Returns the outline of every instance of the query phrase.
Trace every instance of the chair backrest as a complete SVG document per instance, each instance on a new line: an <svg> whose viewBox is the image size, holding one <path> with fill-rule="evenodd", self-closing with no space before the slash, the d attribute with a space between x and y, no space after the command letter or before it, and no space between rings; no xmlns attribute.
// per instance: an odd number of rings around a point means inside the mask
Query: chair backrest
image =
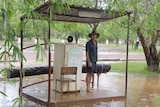
<svg viewBox="0 0 160 107"><path fill-rule="evenodd" d="M77 74L77 67L62 67L61 70L61 75L68 75Z"/></svg>

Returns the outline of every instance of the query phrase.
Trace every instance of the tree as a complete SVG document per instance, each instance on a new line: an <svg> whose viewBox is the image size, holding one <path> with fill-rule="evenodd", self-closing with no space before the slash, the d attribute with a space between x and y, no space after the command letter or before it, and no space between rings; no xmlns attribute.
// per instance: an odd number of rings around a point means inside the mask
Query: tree
<svg viewBox="0 0 160 107"><path fill-rule="evenodd" d="M123 12L127 10L133 10L132 22L130 28L132 32L136 32L137 30L137 34L140 38L144 51L148 68L154 70L158 70L160 58L160 52L158 52L158 50L156 46L157 41L159 37L160 8L160 4L158 4L160 1L154 0L102 0L98 3L104 5L99 5L98 8L104 8L108 10L108 11L113 10L113 9L118 11ZM29 17L24 22L20 23L20 20L16 21L15 20L15 18L17 18L16 20L23 14L30 16L30 12L36 7L45 2L47 0L13 0L0 0L0 6L2 7L0 13L0 23L3 23L4 27L0 26L1 40L5 41L1 44L4 46L4 49L0 56L1 60L5 55L9 58L4 60L9 63L11 59L18 60L20 62L26 59L24 57L17 45L13 42L13 38L17 36L18 38L19 34L19 30L23 29L25 31L25 30L29 30L30 32L24 32L27 38L30 34L32 39L32 37L44 37L40 34L46 33L46 29L44 28L40 28L41 30L39 31L39 28L35 26L36 21L29 22ZM48 1L56 2L59 7L60 11L63 3L73 4L75 5L82 6L95 7L95 1L97 0L80 0L82 1L76 0L50 0ZM87 33L90 33L90 29L86 29L85 28L84 33L80 32L78 32L80 27L81 28L83 27L79 24L68 24L66 29L69 28L73 29L72 28L71 26L76 26L77 28L64 33L68 34L81 33L81 35L87 35ZM22 89L21 89L23 85L21 79L20 82L20 88L19 97L20 95L19 101L21 107L22 105ZM35 28L33 29L40 32L36 33L28 27L25 27L27 22L28 25L28 23L32 25L31 28ZM124 20L118 21L122 23L117 25L124 26L124 27L128 24L122 22L125 22L126 18L122 19ZM100 29L98 29L104 35L106 34L106 30ZM151 38L151 42L146 42L145 35L146 37ZM4 71L5 73L7 69L13 67L10 62L10 67L5 67ZM51 33L54 35L58 32L58 29L54 29L56 30ZM23 71L20 71L21 75L23 75ZM64 29L66 27L62 27L62 32ZM122 31L119 35L123 35ZM51 20L47 19L48 23ZM66 25L67 24L62 24L62 26ZM38 43L37 47L38 49L39 45Z"/></svg>
<svg viewBox="0 0 160 107"><path fill-rule="evenodd" d="M146 3L145 5L143 4L145 8L141 9L141 11L137 8L139 6L138 3L136 7L135 6L134 19L134 23L138 23L136 22L140 23L135 25L137 25L137 35L140 39L144 52L146 60L147 66L150 69L154 71L158 71L159 70L160 52L158 49L157 41L160 36L160 28L159 30L160 22L160 18L159 20L160 14L160 4L155 0L145 0L147 1L143 1L139 4L143 5L141 3ZM141 14L139 13L141 12Z"/></svg>
<svg viewBox="0 0 160 107"><path fill-rule="evenodd" d="M159 67L160 55L160 50L158 50L158 47L157 42L160 35L160 27L159 29L160 23L160 18L159 20L160 14L160 0L120 0L122 1L116 0L107 0L107 2L104 0L103 0L105 4L106 3L107 4L105 8L110 10L115 9L115 10L124 12L125 11L133 11L131 18L130 28L131 32L135 32L140 39L144 52L148 69L150 69L154 71L158 71ZM127 23L117 23L121 26L122 25L127 26Z"/></svg>
<svg viewBox="0 0 160 107"><path fill-rule="evenodd" d="M6 76L8 69L13 69L13 66L11 62L12 58L14 61L18 60L18 62L23 62L23 60L26 60L24 56L21 51L17 45L14 41L13 37L17 36L18 38L21 29L23 29L24 31L26 23L29 21L29 17L24 22L20 22L20 20L17 21L22 14L27 14L25 15L30 16L31 12L33 9L41 4L41 2L43 2L46 0L41 1L37 0L14 0L14 2L10 0L0 0L0 6L2 6L0 12L0 21L3 25L3 27L0 27L0 28L1 36L1 40L5 42L2 43L0 58L0 59L4 61L4 69L3 69L0 71L4 74L5 80L7 76L7 74ZM17 102L18 102L19 106L22 107L22 103L23 97L22 99L23 75L23 70L20 70L19 93L19 98L15 99L15 101L13 104L14 107ZM39 44L38 45L36 48L38 51L42 51L42 49ZM1 94L5 95L5 93L1 92L0 93ZM57 0L56 2L58 3L61 2ZM32 34L35 32L31 32ZM7 64L5 63L9 63L9 65ZM17 19L14 18L15 16ZM5 28L3 29L1 29L1 28ZM17 33L14 32L18 31L17 32ZM14 19L14 21L12 20ZM12 26L13 25L15 26Z"/></svg>

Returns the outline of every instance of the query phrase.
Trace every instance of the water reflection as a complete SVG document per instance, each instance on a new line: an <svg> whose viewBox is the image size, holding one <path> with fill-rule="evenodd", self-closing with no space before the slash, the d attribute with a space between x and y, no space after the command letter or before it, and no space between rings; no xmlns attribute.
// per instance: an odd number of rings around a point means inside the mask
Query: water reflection
<svg viewBox="0 0 160 107"><path fill-rule="evenodd" d="M77 105L73 105L69 107L126 107L159 107L160 103L160 85L159 74L153 75L147 75L133 74L129 74L128 81L128 94L126 102L126 104L125 105L125 101L113 101L115 100L108 102L97 102L90 104L91 103L86 103ZM124 73L110 72L107 74L101 74L100 76L100 80L99 87L109 90L111 90L115 92L124 93L125 89L125 75ZM12 100L18 97L18 82L13 83L15 84L10 84L6 82L1 79L0 81L1 87L0 86L0 91L5 92L7 95L7 97L0 95L0 107L11 107L13 103ZM43 80L47 79L47 76L43 75L39 76L33 77L26 77L24 80L24 84L26 85L36 81ZM44 83L42 84L38 84L40 88L33 86L35 93L47 93L47 88L46 90L47 84L48 83ZM38 104L25 100L23 105L24 107L39 106ZM96 85L96 80L95 82L95 87ZM66 107L66 106L67 105L63 106Z"/></svg>
<svg viewBox="0 0 160 107"><path fill-rule="evenodd" d="M110 102L100 102L96 104L93 104L93 107L117 107L118 104L118 107L125 107L125 106L124 102L120 101L112 101Z"/></svg>
<svg viewBox="0 0 160 107"><path fill-rule="evenodd" d="M159 96L160 91L160 87L159 76L155 76L151 75L153 76L146 76L146 79L144 83L144 87L140 97L140 100L138 102L138 106L144 105L146 107L159 107L160 103L160 94Z"/></svg>

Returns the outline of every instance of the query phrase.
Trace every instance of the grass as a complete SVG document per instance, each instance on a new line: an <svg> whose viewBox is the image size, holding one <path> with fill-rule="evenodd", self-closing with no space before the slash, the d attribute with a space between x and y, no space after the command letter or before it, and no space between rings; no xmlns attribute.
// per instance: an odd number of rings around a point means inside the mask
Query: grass
<svg viewBox="0 0 160 107"><path fill-rule="evenodd" d="M134 73L149 74L154 74L155 72L148 70L147 67L146 62L128 62L128 72ZM111 71L124 72L126 71L126 62L121 62L119 63L112 63L111 66Z"/></svg>
<svg viewBox="0 0 160 107"><path fill-rule="evenodd" d="M107 44L109 45L103 44L99 44L99 47L98 48L106 49L112 51L117 51L126 52L127 45L125 44L118 45L114 44ZM129 48L129 52L136 53L143 53L143 49L141 45L139 45L138 49L135 49L134 47L134 43L132 46L130 43Z"/></svg>

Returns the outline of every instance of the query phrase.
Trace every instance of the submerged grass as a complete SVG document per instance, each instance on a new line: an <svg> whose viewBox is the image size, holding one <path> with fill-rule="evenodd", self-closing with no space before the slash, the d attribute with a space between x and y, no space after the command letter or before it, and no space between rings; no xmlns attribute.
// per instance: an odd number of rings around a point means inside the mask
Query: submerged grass
<svg viewBox="0 0 160 107"><path fill-rule="evenodd" d="M128 62L128 72L134 73L149 74L154 74L156 73L148 69L147 68L146 62ZM126 71L126 62L120 62L118 63L112 63L111 66L111 71L124 72Z"/></svg>

